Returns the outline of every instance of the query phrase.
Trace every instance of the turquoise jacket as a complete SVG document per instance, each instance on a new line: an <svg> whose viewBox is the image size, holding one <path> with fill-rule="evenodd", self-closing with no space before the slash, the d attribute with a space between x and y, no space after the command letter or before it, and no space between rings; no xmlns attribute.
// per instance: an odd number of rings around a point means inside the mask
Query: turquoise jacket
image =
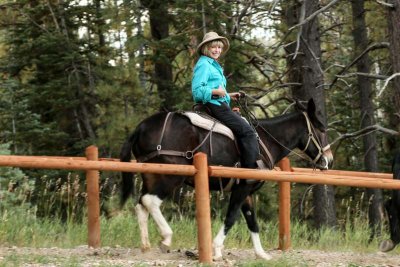
<svg viewBox="0 0 400 267"><path fill-rule="evenodd" d="M226 79L223 73L223 69L217 61L209 57L202 55L197 62L194 68L192 82L192 92L193 100L197 103L202 103L204 104L208 102L218 105L221 105L221 101L222 102L230 103L230 98L228 93L226 93L225 97L222 97L215 99L212 98L212 89L218 89L220 85L226 90Z"/></svg>

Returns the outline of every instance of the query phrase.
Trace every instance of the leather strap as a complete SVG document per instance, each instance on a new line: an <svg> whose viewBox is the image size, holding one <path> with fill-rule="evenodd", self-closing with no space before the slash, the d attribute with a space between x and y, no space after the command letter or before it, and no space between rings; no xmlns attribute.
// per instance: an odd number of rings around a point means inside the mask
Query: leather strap
<svg viewBox="0 0 400 267"><path fill-rule="evenodd" d="M166 126L171 114L173 114L173 112L169 112L167 115L163 125L163 130L162 128L161 134L156 150L144 156L137 158L138 163L139 162L145 162L151 159L160 155L177 156L181 157L185 157L187 159L192 159L194 155L195 152L200 149L209 137L211 138L213 130L217 122L215 120L211 128L201 143L192 150L189 150L185 152L181 151L169 150L163 150L161 146L166 127ZM210 146L211 148L211 144L210 142Z"/></svg>
<svg viewBox="0 0 400 267"><path fill-rule="evenodd" d="M274 163L272 155L267 147L261 139L260 139L258 140L261 147L265 154L266 154L267 158L271 164L270 167L271 170L274 166Z"/></svg>

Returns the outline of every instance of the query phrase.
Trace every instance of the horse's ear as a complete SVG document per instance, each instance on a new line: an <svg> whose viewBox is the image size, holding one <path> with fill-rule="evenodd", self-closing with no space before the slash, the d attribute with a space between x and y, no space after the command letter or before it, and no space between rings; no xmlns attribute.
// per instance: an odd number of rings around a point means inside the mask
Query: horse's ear
<svg viewBox="0 0 400 267"><path fill-rule="evenodd" d="M322 112L317 112L317 109L314 101L312 97L311 99L309 99L307 107L307 113L313 122L313 123L316 127L320 129L324 129L326 128L325 125L322 120L323 116L321 113Z"/></svg>
<svg viewBox="0 0 400 267"><path fill-rule="evenodd" d="M313 98L310 98L307 105L307 112L309 115L314 114L316 114L316 106L314 101Z"/></svg>

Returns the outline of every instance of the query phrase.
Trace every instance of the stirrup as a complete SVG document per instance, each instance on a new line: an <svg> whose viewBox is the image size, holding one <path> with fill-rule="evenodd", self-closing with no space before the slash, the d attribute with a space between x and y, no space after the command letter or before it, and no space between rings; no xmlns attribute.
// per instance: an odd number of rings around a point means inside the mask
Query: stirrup
<svg viewBox="0 0 400 267"><path fill-rule="evenodd" d="M257 169L270 169L266 166L265 162L261 159L257 160L256 159Z"/></svg>
<svg viewBox="0 0 400 267"><path fill-rule="evenodd" d="M256 160L257 168L255 169L269 169L266 165L264 161L261 159L257 159L259 160ZM257 182L260 182L260 180L254 179L245 179L246 184L253 184Z"/></svg>

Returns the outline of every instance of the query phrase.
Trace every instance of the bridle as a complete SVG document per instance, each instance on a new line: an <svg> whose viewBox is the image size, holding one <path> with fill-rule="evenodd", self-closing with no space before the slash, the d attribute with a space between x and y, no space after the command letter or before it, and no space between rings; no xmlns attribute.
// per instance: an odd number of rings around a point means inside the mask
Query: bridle
<svg viewBox="0 0 400 267"><path fill-rule="evenodd" d="M315 133L316 132L312 124L311 123L309 118L306 112L302 112L306 120L308 131L308 138L307 143L304 149L300 151L305 152L312 141L318 150L318 153L314 160L312 160L312 163L315 165L324 153L326 151L330 149L330 145L329 144L324 147L322 147L321 142L318 138Z"/></svg>

